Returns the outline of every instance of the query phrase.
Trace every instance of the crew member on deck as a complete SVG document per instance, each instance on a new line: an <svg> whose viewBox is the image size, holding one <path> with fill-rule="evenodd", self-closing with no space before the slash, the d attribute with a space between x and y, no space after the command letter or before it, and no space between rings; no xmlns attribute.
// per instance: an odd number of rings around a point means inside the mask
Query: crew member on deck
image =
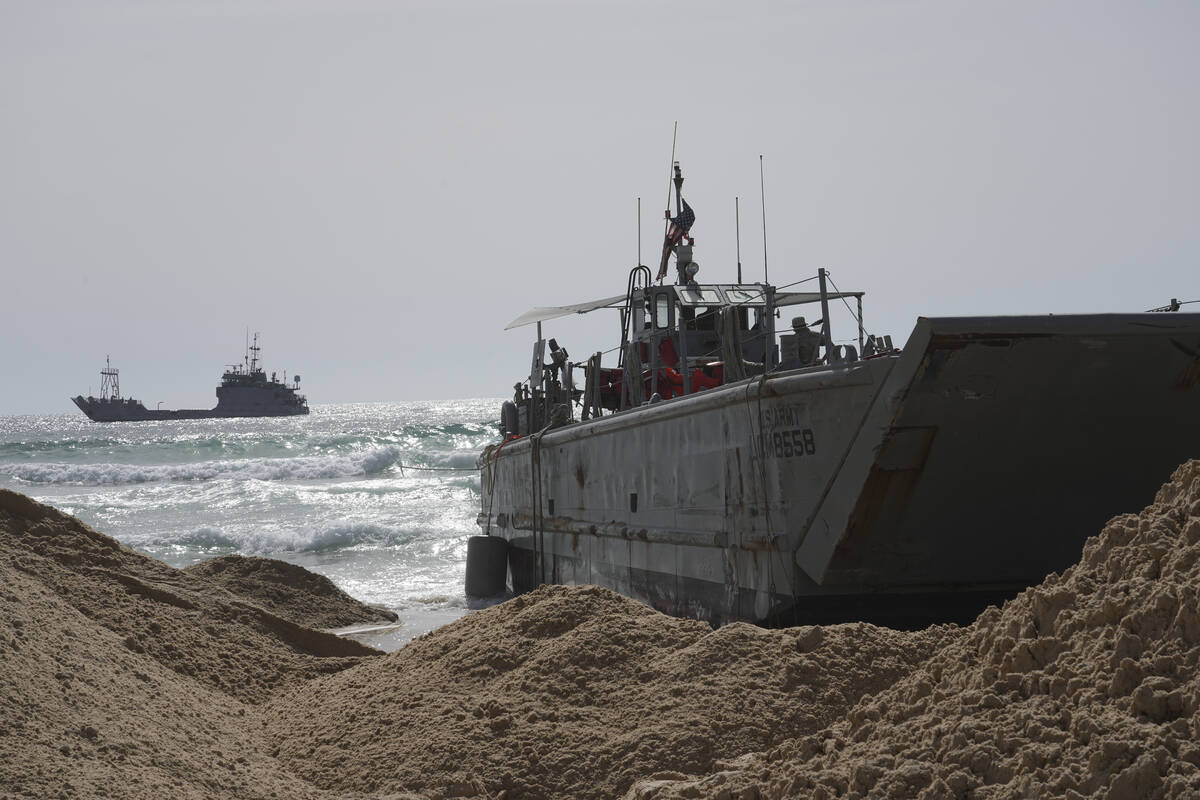
<svg viewBox="0 0 1200 800"><path fill-rule="evenodd" d="M808 327L805 318L801 316L792 319L793 330L796 336L798 359L805 367L817 363L819 347L822 343L822 336Z"/></svg>

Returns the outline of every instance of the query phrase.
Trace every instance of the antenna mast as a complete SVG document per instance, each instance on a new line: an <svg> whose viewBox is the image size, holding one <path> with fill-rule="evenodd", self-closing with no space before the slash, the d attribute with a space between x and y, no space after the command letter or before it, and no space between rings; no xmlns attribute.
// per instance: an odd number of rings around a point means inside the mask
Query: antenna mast
<svg viewBox="0 0 1200 800"><path fill-rule="evenodd" d="M258 370L259 356L261 349L258 343L259 332L256 332L254 337L253 344L249 349L250 355L250 372L252 373Z"/></svg>
<svg viewBox="0 0 1200 800"><path fill-rule="evenodd" d="M103 399L120 399L119 380L119 370L111 368L110 357L106 354L106 365L105 369L101 370L102 381L101 388L101 395Z"/></svg>

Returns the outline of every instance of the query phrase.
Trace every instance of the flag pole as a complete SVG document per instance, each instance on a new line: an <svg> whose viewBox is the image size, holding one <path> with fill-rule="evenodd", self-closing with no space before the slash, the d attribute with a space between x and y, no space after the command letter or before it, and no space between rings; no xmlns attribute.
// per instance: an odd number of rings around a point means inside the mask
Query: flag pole
<svg viewBox="0 0 1200 800"><path fill-rule="evenodd" d="M669 218L671 188L674 174L673 169L674 169L676 148L678 122L675 121L674 126L669 174L668 188L666 204L667 212ZM664 227L664 238L666 233L666 227Z"/></svg>
<svg viewBox="0 0 1200 800"><path fill-rule="evenodd" d="M664 259L666 256L666 240L668 235L670 222L670 201L671 189L673 180L677 138L678 122L676 119L673 127L672 146L669 172L668 189L666 203L666 212L664 218L664 229L663 233L664 243ZM665 261L660 263L660 272L658 279L660 283L665 275Z"/></svg>

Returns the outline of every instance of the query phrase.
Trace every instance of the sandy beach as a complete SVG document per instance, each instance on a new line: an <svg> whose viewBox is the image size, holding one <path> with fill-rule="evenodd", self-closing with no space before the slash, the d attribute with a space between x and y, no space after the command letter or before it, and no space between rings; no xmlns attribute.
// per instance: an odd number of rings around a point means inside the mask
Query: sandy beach
<svg viewBox="0 0 1200 800"><path fill-rule="evenodd" d="M861 624L767 630L737 623L714 631L702 622L674 619L598 587L548 587L466 616L387 654L325 629L390 624L395 615L354 601L325 578L279 561L231 556L179 570L137 553L67 515L12 492L0 491L0 798L505 798L922 798L1183 798L1200 796L1200 612L1200 460L1181 465L1143 510L1114 518L1085 545L1078 563L962 628L948 625L907 633Z"/></svg>

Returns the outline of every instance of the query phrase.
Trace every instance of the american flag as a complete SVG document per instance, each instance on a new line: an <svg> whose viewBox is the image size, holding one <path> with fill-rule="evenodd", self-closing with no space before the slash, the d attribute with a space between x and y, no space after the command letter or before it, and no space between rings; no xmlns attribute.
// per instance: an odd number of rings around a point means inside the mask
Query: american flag
<svg viewBox="0 0 1200 800"><path fill-rule="evenodd" d="M682 209L678 215L671 218L667 229L660 266L656 279L660 280L665 277L671 248L681 242L688 234L695 220L695 215L692 209L686 201L680 198Z"/></svg>

